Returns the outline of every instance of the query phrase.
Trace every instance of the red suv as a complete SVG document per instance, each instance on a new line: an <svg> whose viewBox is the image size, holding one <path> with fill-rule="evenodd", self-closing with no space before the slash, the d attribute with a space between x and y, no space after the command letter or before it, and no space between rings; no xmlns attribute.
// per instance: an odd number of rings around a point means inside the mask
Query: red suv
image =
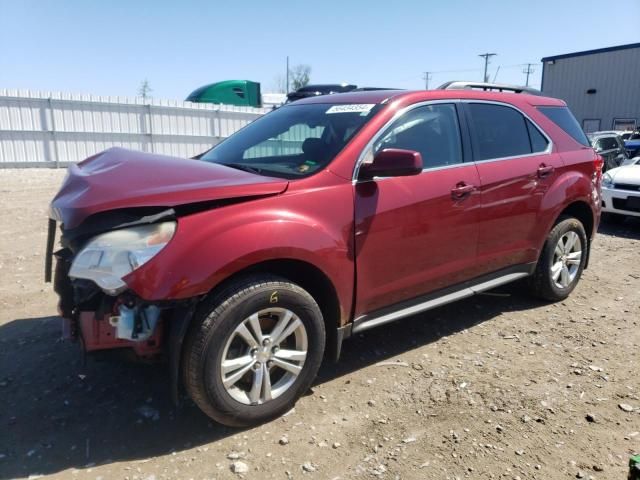
<svg viewBox="0 0 640 480"><path fill-rule="evenodd" d="M241 426L265 421L286 412L313 382L324 354L337 359L345 337L526 277L532 293L550 301L562 300L574 289L586 264L600 215L601 162L564 102L525 91L513 93L483 85L452 84L435 91L374 91L338 94L302 100L278 109L258 119L196 159L183 159L112 148L69 168L68 175L51 205L47 273L50 278L56 223L61 222L61 250L56 252L55 288L67 336L78 339L87 352L111 349L168 360L174 400L182 386L205 413L223 424Z"/></svg>

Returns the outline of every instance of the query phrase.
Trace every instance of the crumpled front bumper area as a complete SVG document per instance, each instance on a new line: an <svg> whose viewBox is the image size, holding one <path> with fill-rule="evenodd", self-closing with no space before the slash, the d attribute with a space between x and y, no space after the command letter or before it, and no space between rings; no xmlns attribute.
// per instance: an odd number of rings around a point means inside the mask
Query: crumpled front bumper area
<svg viewBox="0 0 640 480"><path fill-rule="evenodd" d="M165 335L165 320L172 306L149 304L127 292L115 297L108 296L90 281L70 278L69 273L73 256L69 249L64 249L55 253L54 291L59 295L58 310L63 319L63 338L80 342L85 352L129 348L139 357L148 358L157 356L162 353Z"/></svg>

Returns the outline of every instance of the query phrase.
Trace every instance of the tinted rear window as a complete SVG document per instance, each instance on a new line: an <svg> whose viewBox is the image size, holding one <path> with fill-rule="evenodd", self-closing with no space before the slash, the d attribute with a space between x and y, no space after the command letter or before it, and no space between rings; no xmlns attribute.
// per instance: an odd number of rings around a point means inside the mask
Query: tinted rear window
<svg viewBox="0 0 640 480"><path fill-rule="evenodd" d="M531 154L532 150L528 131L525 119L518 111L509 107L490 104L471 103L467 106L470 117L472 140L476 160L482 160L502 158Z"/></svg>
<svg viewBox="0 0 640 480"><path fill-rule="evenodd" d="M538 107L539 111L540 111L563 130L578 142L585 146L591 146L587 138L579 124L573 115L567 107Z"/></svg>

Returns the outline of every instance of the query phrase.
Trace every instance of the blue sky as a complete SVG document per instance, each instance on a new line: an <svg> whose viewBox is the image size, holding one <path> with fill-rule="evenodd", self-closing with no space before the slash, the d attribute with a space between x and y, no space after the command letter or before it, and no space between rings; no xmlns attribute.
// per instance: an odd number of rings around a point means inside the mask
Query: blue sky
<svg viewBox="0 0 640 480"><path fill-rule="evenodd" d="M348 81L363 86L384 86L406 88L424 88L423 71L432 71L431 86L453 79L482 80L482 52L496 52L488 71L499 82L524 83L523 63L535 63L531 85L540 86L541 57L640 41L640 0L621 0L610 2L582 0L490 1L371 0L245 1L83 0L0 0L0 87L79 92L107 95L135 95L142 80L148 78L155 97L182 99L198 86L225 79L249 79L261 82L263 92L274 91L277 76L285 73L285 57L289 54L292 64L305 63L312 67L312 83Z"/></svg>

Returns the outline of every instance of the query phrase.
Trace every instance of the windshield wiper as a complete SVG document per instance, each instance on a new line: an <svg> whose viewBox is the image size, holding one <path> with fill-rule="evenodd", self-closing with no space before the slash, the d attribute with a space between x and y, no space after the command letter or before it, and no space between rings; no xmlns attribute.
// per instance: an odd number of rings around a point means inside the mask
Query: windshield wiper
<svg viewBox="0 0 640 480"><path fill-rule="evenodd" d="M248 165L240 163L221 163L221 165L229 167L248 172L253 173L258 175L262 175L262 170L258 168L252 167Z"/></svg>

